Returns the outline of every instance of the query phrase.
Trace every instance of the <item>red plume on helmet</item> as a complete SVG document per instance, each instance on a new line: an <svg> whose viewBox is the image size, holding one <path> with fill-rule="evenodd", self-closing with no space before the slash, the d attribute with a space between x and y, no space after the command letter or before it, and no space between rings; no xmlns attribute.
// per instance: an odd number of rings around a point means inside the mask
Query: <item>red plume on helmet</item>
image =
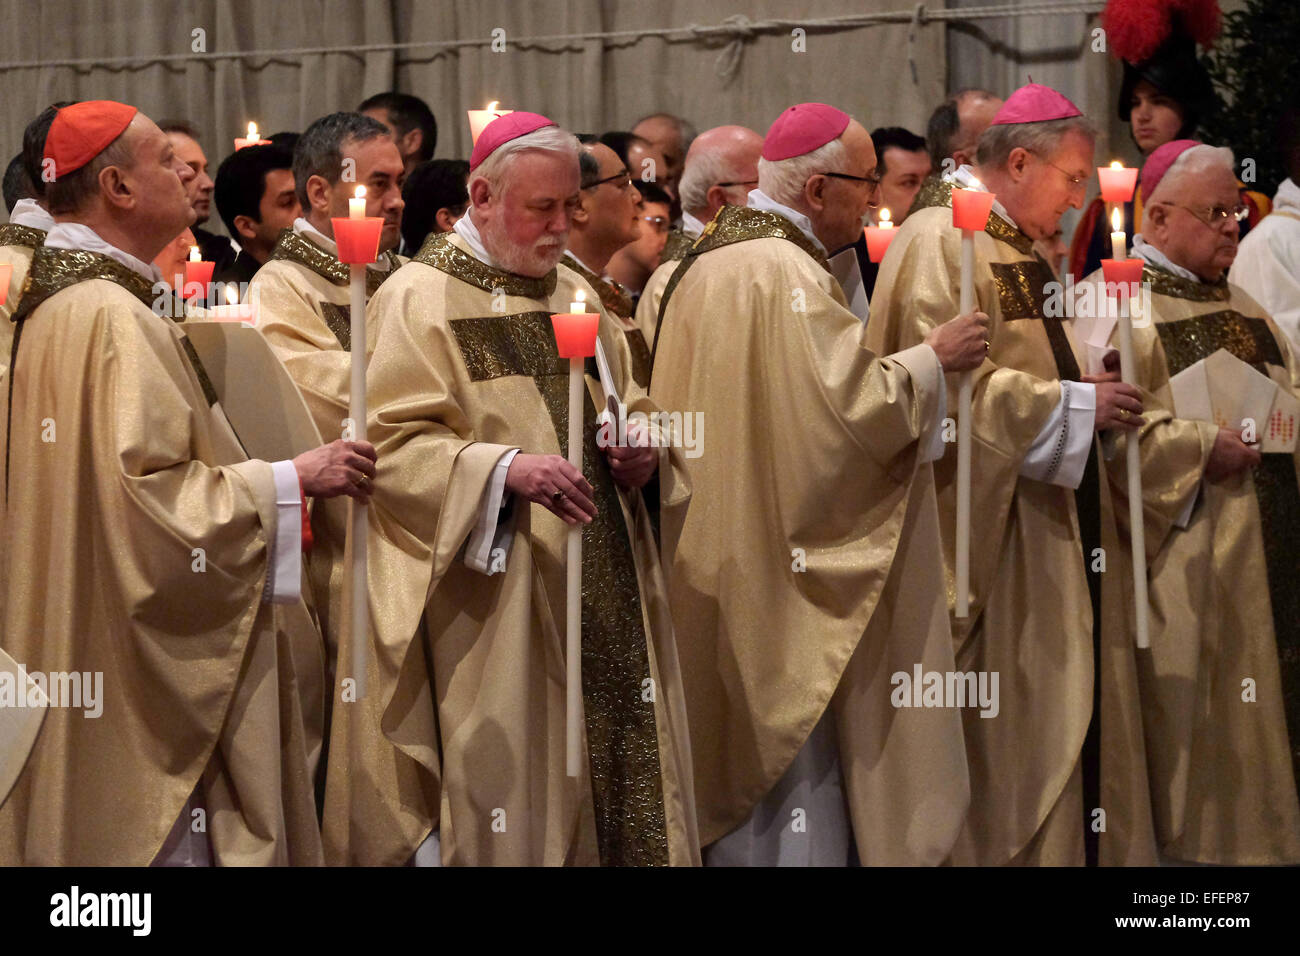
<svg viewBox="0 0 1300 956"><path fill-rule="evenodd" d="M1221 31L1222 16L1217 0L1108 0L1101 19L1109 47L1113 54L1130 63L1142 63L1151 58L1170 35L1176 20L1180 22L1183 31L1205 49L1210 47Z"/></svg>

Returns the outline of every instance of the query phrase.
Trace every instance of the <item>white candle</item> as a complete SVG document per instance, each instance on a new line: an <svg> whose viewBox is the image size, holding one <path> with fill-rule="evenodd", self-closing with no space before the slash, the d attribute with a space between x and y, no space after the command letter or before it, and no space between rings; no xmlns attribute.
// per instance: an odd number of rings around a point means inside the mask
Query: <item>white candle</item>
<svg viewBox="0 0 1300 956"><path fill-rule="evenodd" d="M247 128L247 134L246 138L251 142L255 142L259 141L260 137L256 122L250 121Z"/></svg>
<svg viewBox="0 0 1300 956"><path fill-rule="evenodd" d="M349 199L349 218L356 220L365 218L366 212L366 187L363 185L358 185L355 189L353 198Z"/></svg>
<svg viewBox="0 0 1300 956"><path fill-rule="evenodd" d="M1126 259L1126 234L1123 228L1122 212L1119 206L1115 206L1112 211L1111 221L1112 225L1111 239L1112 249L1112 258L1118 261Z"/></svg>
<svg viewBox="0 0 1300 956"><path fill-rule="evenodd" d="M581 768L581 729L582 713L581 680L581 596L582 524L568 527L566 539L566 772L569 777L578 778ZM582 472L582 431L585 383L583 371L584 358L574 357L569 359L569 398L568 461L577 471ZM570 305L570 313L585 313L585 292L579 289Z"/></svg>
<svg viewBox="0 0 1300 956"><path fill-rule="evenodd" d="M368 525L368 508L353 499L350 504L352 550L351 554L350 583L352 591L351 611L352 647L352 672L354 676L356 700L362 699L367 688L366 649L369 644L369 613L367 559ZM366 264L350 264L350 331L351 335L349 415L353 424L353 441L367 441L366 369L365 365L366 345L365 314L366 303L365 286ZM364 186L357 186L357 192L360 198L349 199L351 218L362 218L364 214ZM355 210L358 202L361 208L360 214Z"/></svg>
<svg viewBox="0 0 1300 956"><path fill-rule="evenodd" d="M891 220L890 210L886 207L881 207L879 214L877 224L879 228L892 228L893 224Z"/></svg>
<svg viewBox="0 0 1300 956"><path fill-rule="evenodd" d="M961 374L958 405L958 446L955 568L955 617L962 619L969 617L970 509L971 467L971 423L973 388L973 374L968 371ZM960 314L965 315L974 311L975 303L973 284L974 252L974 234L972 230L962 229L960 268Z"/></svg>
<svg viewBox="0 0 1300 956"><path fill-rule="evenodd" d="M201 261L201 255L199 246L194 245L190 247L189 258L189 262L197 262Z"/></svg>

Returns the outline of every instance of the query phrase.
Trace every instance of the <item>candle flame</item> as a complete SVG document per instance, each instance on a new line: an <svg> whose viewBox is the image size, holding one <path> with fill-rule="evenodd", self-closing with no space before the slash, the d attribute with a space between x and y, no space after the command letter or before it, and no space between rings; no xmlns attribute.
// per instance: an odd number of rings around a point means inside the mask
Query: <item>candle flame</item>
<svg viewBox="0 0 1300 956"><path fill-rule="evenodd" d="M891 218L890 210L886 207L881 207L879 214L879 222L882 224L889 222Z"/></svg>
<svg viewBox="0 0 1300 956"><path fill-rule="evenodd" d="M485 111L490 112L495 112L498 108L499 101L494 100L489 102L485 108Z"/></svg>
<svg viewBox="0 0 1300 956"><path fill-rule="evenodd" d="M193 262L197 262L201 261L200 251L199 246L195 245L190 246L189 261Z"/></svg>
<svg viewBox="0 0 1300 956"><path fill-rule="evenodd" d="M354 191L354 197L358 199L364 199L367 193L365 185L358 185Z"/></svg>
<svg viewBox="0 0 1300 956"><path fill-rule="evenodd" d="M233 306L239 304L239 294L237 289L234 284L227 284L225 291L225 296L228 304Z"/></svg>
<svg viewBox="0 0 1300 956"><path fill-rule="evenodd" d="M1124 232L1122 213L1117 205L1112 211L1111 221L1114 232Z"/></svg>
<svg viewBox="0 0 1300 956"><path fill-rule="evenodd" d="M247 128L247 137L249 140L258 141L260 138L256 122L250 121Z"/></svg>
<svg viewBox="0 0 1300 956"><path fill-rule="evenodd" d="M575 301L579 303L585 303L585 291L580 289L576 291L575 297Z"/></svg>
<svg viewBox="0 0 1300 956"><path fill-rule="evenodd" d="M1110 163L1110 169L1122 169L1123 167L1121 161L1115 160Z"/></svg>

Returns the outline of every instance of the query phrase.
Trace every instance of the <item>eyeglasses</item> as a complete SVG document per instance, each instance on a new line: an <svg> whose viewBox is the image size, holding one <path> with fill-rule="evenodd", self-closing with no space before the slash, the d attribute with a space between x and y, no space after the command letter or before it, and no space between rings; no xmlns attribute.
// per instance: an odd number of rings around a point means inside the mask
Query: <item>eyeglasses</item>
<svg viewBox="0 0 1300 956"><path fill-rule="evenodd" d="M879 187L881 180L879 176L874 174L866 177L855 176L850 174L835 172L824 172L820 174L828 177L863 183L867 183L873 190Z"/></svg>
<svg viewBox="0 0 1300 956"><path fill-rule="evenodd" d="M1239 223L1245 220L1249 213L1249 206L1239 203L1230 209L1217 205L1204 210L1204 215L1210 218L1203 218L1203 214L1196 209L1181 204L1168 201L1158 201L1154 204L1175 206L1186 211L1203 224L1213 229L1218 229L1230 218Z"/></svg>
<svg viewBox="0 0 1300 956"><path fill-rule="evenodd" d="M1036 154L1033 154L1043 162L1051 166L1064 174L1071 189L1072 190L1082 190L1086 189L1086 179L1075 175L1054 163Z"/></svg>
<svg viewBox="0 0 1300 956"><path fill-rule="evenodd" d="M585 189L593 189L603 184L610 183L616 183L621 188L633 188L633 184L630 173L625 166L617 173L611 176L593 182L582 188Z"/></svg>
<svg viewBox="0 0 1300 956"><path fill-rule="evenodd" d="M669 229L670 224L668 218L661 216L641 216L640 219L648 224L653 229L657 232L666 233Z"/></svg>

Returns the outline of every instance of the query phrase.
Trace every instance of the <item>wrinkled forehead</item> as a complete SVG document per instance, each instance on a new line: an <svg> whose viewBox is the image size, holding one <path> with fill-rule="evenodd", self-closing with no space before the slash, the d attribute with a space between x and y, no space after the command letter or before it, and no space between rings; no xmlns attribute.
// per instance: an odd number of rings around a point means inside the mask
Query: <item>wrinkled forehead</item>
<svg viewBox="0 0 1300 956"><path fill-rule="evenodd" d="M1163 182L1155 198L1191 205L1234 207L1240 200L1239 186L1234 172L1221 164L1195 166L1171 178L1170 183Z"/></svg>
<svg viewBox="0 0 1300 956"><path fill-rule="evenodd" d="M504 191L508 191L525 202L551 198L563 200L579 192L580 173L577 157L544 150L526 150L511 158L505 170Z"/></svg>

